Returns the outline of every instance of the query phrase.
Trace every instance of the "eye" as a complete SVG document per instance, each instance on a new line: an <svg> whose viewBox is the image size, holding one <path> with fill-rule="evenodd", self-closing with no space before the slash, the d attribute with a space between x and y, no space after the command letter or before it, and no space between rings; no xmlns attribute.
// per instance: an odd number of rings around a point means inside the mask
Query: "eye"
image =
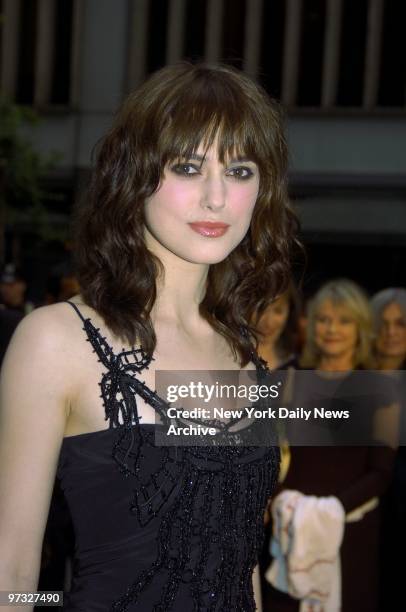
<svg viewBox="0 0 406 612"><path fill-rule="evenodd" d="M228 170L227 171L227 176L231 176L239 180L246 180L252 177L254 174L253 170L251 168L244 166L237 166L239 167L234 167Z"/></svg>
<svg viewBox="0 0 406 612"><path fill-rule="evenodd" d="M200 170L196 165L188 163L182 163L180 164L176 164L172 166L171 166L170 170L174 173L179 176L183 176L187 177L192 176L199 174L200 174Z"/></svg>

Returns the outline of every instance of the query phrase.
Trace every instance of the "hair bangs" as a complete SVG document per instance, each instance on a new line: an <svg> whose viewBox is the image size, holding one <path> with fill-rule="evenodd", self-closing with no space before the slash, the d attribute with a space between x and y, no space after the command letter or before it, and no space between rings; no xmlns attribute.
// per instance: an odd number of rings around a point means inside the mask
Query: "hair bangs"
<svg viewBox="0 0 406 612"><path fill-rule="evenodd" d="M180 159L188 159L197 153L198 149L203 147L203 157L214 144L220 163L226 163L231 159L238 159L247 158L262 165L260 161L267 157L261 145L261 136L257 118L252 115L252 104L240 94L220 82L217 86L209 81L206 87L193 88L193 84L182 91L182 95L178 96L162 115L162 123L159 130L157 147L160 152L160 157L163 167L169 162Z"/></svg>

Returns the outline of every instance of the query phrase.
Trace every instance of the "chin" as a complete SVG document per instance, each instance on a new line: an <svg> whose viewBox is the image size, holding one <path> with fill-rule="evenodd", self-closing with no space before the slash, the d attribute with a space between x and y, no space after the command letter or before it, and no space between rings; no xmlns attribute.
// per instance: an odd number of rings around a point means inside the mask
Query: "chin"
<svg viewBox="0 0 406 612"><path fill-rule="evenodd" d="M204 257L205 256L199 257L183 257L183 259L193 264L206 265L214 265L220 263L226 259L228 255L228 254L221 257L210 256Z"/></svg>
<svg viewBox="0 0 406 612"><path fill-rule="evenodd" d="M382 351L382 353L385 357L402 358L406 358L406 356L404 352L403 351L395 350L389 350L385 351Z"/></svg>
<svg viewBox="0 0 406 612"><path fill-rule="evenodd" d="M325 348L323 349L322 350L322 354L326 357L340 357L345 353L348 351L341 349L330 350Z"/></svg>
<svg viewBox="0 0 406 612"><path fill-rule="evenodd" d="M195 250L187 252L175 252L175 254L185 260L195 264L199 264L212 265L217 264L225 260L235 248L231 249L220 248L216 248L200 250Z"/></svg>

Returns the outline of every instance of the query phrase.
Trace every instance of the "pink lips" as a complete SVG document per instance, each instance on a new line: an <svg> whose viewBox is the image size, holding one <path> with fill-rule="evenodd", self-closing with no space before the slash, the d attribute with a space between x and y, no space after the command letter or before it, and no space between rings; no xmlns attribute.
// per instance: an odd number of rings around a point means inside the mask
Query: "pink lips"
<svg viewBox="0 0 406 612"><path fill-rule="evenodd" d="M218 222L192 222L194 223L189 223L189 225L193 231L203 236L213 238L223 236L229 228L229 225L224 223Z"/></svg>

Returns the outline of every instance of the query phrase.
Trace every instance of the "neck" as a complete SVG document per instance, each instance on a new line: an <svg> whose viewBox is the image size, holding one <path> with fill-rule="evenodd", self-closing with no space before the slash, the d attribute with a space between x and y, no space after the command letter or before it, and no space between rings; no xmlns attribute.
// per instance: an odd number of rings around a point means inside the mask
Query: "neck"
<svg viewBox="0 0 406 612"><path fill-rule="evenodd" d="M406 357L405 355L397 356L390 356L379 354L377 358L378 364L378 369L383 370L394 370L401 369Z"/></svg>
<svg viewBox="0 0 406 612"><path fill-rule="evenodd" d="M336 372L347 371L353 369L354 365L352 359L348 355L336 356L331 356L323 355L321 358L317 369L324 371L338 371Z"/></svg>
<svg viewBox="0 0 406 612"><path fill-rule="evenodd" d="M206 289L206 284L209 265L187 262L166 249L149 234L147 244L150 251L157 256L163 265L164 273L157 278L157 297L151 313L152 320L154 324L159 320L187 328L191 327L201 319L199 312L199 305L204 297Z"/></svg>
<svg viewBox="0 0 406 612"><path fill-rule="evenodd" d="M261 357L267 362L269 368L273 369L278 366L280 362L280 358L276 349L274 341L266 341L266 338L264 338L264 341L260 341L258 347L258 352Z"/></svg>

